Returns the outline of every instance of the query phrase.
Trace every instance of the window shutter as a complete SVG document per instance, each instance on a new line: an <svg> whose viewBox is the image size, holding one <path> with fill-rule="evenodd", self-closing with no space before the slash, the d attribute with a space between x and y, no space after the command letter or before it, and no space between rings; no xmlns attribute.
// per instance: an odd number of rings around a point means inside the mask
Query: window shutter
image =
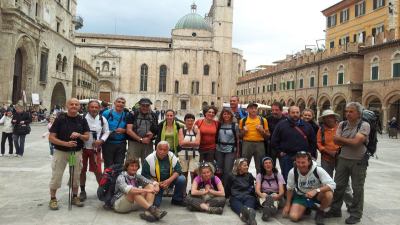
<svg viewBox="0 0 400 225"><path fill-rule="evenodd" d="M359 5L356 5L355 8L355 17L358 17L359 15Z"/></svg>
<svg viewBox="0 0 400 225"><path fill-rule="evenodd" d="M354 34L353 37L353 42L356 43L357 43L357 34Z"/></svg>
<svg viewBox="0 0 400 225"><path fill-rule="evenodd" d="M376 28L372 28L372 36L375 36L376 34Z"/></svg>
<svg viewBox="0 0 400 225"><path fill-rule="evenodd" d="M373 9L375 10L377 7L377 0L373 0Z"/></svg>
<svg viewBox="0 0 400 225"><path fill-rule="evenodd" d="M341 41L343 40L341 39L339 39L339 46L343 45L342 44Z"/></svg>
<svg viewBox="0 0 400 225"><path fill-rule="evenodd" d="M366 37L366 32L364 31L362 32L363 38L362 39L363 43L365 43Z"/></svg>
<svg viewBox="0 0 400 225"><path fill-rule="evenodd" d="M350 39L348 35L346 38L346 44L350 42Z"/></svg>

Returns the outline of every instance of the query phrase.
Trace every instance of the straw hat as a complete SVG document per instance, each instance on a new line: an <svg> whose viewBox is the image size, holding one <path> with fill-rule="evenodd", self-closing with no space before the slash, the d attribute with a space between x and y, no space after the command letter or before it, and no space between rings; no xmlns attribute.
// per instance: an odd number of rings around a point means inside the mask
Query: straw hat
<svg viewBox="0 0 400 225"><path fill-rule="evenodd" d="M334 115L338 121L340 118L340 116L332 110L330 109L326 109L328 110L324 110L322 114L318 119L321 123L323 119L323 118L329 116Z"/></svg>

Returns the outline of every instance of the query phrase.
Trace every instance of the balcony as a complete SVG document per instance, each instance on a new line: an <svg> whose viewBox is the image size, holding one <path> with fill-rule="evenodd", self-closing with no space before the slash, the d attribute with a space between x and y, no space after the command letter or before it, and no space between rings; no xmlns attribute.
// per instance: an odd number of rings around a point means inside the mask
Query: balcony
<svg viewBox="0 0 400 225"><path fill-rule="evenodd" d="M73 19L73 21L72 21L75 26L75 30L78 30L83 27L83 18L80 16L74 16Z"/></svg>

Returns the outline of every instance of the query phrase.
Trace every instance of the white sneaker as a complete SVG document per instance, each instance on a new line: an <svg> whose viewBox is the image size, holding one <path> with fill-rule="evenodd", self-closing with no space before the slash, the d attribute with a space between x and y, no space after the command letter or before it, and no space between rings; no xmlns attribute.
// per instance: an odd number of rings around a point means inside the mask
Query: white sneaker
<svg viewBox="0 0 400 225"><path fill-rule="evenodd" d="M4 154L1 154L0 157L4 157Z"/></svg>
<svg viewBox="0 0 400 225"><path fill-rule="evenodd" d="M19 155L18 154L14 154L14 157L18 157Z"/></svg>
<svg viewBox="0 0 400 225"><path fill-rule="evenodd" d="M49 155L49 159L52 160L53 159L53 155Z"/></svg>

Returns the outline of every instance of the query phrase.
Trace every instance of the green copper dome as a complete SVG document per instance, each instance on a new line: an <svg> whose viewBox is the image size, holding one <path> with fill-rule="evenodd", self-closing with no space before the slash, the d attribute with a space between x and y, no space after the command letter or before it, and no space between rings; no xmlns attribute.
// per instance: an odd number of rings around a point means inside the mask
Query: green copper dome
<svg viewBox="0 0 400 225"><path fill-rule="evenodd" d="M203 17L196 13L190 13L181 18L177 23L175 27L175 29L195 29L211 31L211 27L207 23Z"/></svg>

